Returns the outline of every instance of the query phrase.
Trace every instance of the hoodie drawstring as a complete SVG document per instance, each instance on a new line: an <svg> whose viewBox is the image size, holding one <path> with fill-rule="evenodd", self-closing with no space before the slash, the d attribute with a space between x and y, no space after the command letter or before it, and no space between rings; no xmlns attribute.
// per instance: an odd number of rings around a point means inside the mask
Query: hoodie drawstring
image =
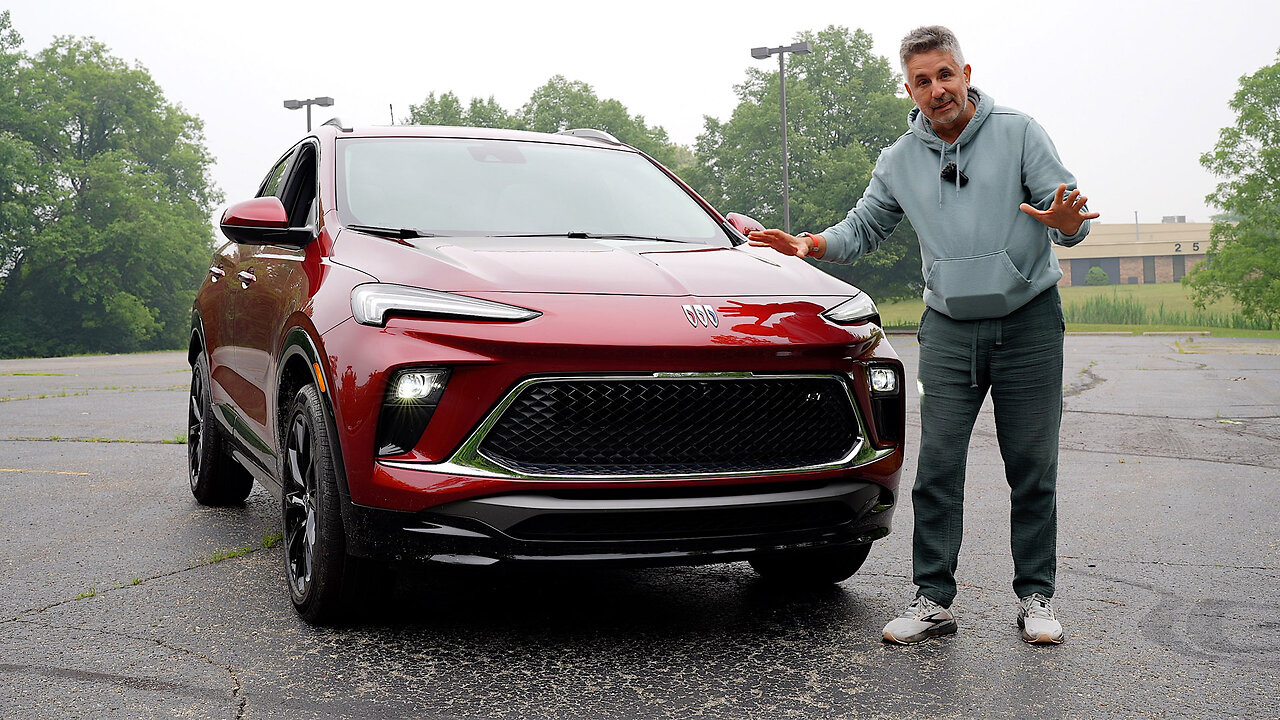
<svg viewBox="0 0 1280 720"><path fill-rule="evenodd" d="M940 151L939 160L938 199L938 207L941 209L943 205L943 185L942 174L945 167L946 148L944 144Z"/></svg>

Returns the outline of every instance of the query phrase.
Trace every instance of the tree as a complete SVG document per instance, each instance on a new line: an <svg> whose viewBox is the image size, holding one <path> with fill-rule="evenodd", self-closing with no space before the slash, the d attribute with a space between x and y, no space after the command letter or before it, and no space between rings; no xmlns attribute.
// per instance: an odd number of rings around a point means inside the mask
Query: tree
<svg viewBox="0 0 1280 720"><path fill-rule="evenodd" d="M32 58L21 57L3 77L5 134L0 139L0 168L17 168L17 183L7 180L0 194L0 356L132 351L181 347L186 341L191 303L207 262L211 239L208 217L219 196L208 180L209 155L204 147L200 120L166 102L160 89L142 66L129 67L96 41L62 37ZM9 30L7 12L0 20L0 38Z"/></svg>
<svg viewBox="0 0 1280 720"><path fill-rule="evenodd" d="M467 126L513 129L519 129L521 125L520 119L511 115L498 104L492 96L486 100L473 98L465 109L457 95L451 92L443 93L438 99L432 91L421 104L410 106L409 123L420 125Z"/></svg>
<svg viewBox="0 0 1280 720"><path fill-rule="evenodd" d="M473 98L465 110L460 99L450 91L437 97L433 91L422 103L411 106L409 121L414 124L489 127L552 133L574 128L591 128L605 131L648 154L669 167L676 169L691 159L688 151L671 143L663 127L650 127L640 115L632 115L618 99L600 99L590 85L557 75L534 91L527 102L516 113L508 113L491 96L487 101Z"/></svg>
<svg viewBox="0 0 1280 720"><path fill-rule="evenodd" d="M1222 129L1214 150L1201 156L1201 164L1223 180L1206 199L1238 222L1215 221L1211 234L1208 262L1197 266L1182 282L1191 289L1196 304L1202 307L1209 301L1228 295L1236 301L1246 317L1275 321L1280 320L1280 56L1278 52L1276 62L1240 79L1240 88L1229 105L1237 114L1236 124Z"/></svg>
<svg viewBox="0 0 1280 720"><path fill-rule="evenodd" d="M801 33L796 39L813 42L814 53L787 57L787 110L792 227L818 231L841 220L866 190L878 153L904 132L911 101L898 95L900 79L885 58L872 54L872 38L863 31L831 26L821 31ZM740 101L727 123L707 116L695 149L696 163L685 178L720 210L748 213L769 227L781 227L783 218L782 200L779 78L777 70L749 69L746 80L735 88ZM851 267L819 262L817 266L881 298L904 297L921 292L919 247L913 230L906 220L877 250Z"/></svg>
<svg viewBox="0 0 1280 720"><path fill-rule="evenodd" d="M1110 279L1106 271L1099 266L1092 266L1086 274L1085 283L1088 286L1103 286L1110 285Z"/></svg>

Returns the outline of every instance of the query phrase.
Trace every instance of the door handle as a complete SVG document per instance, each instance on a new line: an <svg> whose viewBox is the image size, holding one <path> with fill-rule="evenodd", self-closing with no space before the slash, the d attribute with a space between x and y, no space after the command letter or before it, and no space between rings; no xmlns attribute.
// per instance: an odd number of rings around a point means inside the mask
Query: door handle
<svg viewBox="0 0 1280 720"><path fill-rule="evenodd" d="M237 275L241 282L243 288L247 288L250 284L256 281L256 277L250 269L245 271L240 271Z"/></svg>

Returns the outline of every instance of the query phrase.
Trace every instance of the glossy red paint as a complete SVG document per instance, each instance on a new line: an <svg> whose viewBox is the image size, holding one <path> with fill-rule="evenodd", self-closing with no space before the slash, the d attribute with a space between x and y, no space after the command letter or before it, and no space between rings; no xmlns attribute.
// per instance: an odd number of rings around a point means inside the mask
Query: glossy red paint
<svg viewBox="0 0 1280 720"><path fill-rule="evenodd" d="M338 214L336 156L345 137L473 137L599 148L589 139L474 129L396 127L347 132L326 125L293 148L291 172L275 194L235 204L222 217L225 226L278 229L311 238L303 243L225 243L215 252L194 306L193 351L209 355L216 417L257 478L278 494L283 414L319 366L345 481L344 501L360 508L417 513L450 503L513 493L652 490L699 487L746 493L754 486L854 481L877 484L890 498L897 493L904 454L901 428L876 428L866 369L872 363L901 370L901 364L880 328L869 322L839 326L821 315L859 291L791 256L734 242L734 229L744 234L759 224L733 212L726 219L664 169L725 231L722 244L584 238L386 237L342 226ZM826 374L844 379L877 454L871 461L820 470L707 476L585 479L500 477L443 466L512 389L527 378L544 376L639 375L686 373ZM390 315L384 327L359 324L352 315L352 290L368 282L422 288L534 310L540 315L523 323ZM378 425L389 381L397 371L409 368L447 368L450 380L416 446L394 455L378 456ZM689 308L706 306L714 312L700 316Z"/></svg>
<svg viewBox="0 0 1280 720"><path fill-rule="evenodd" d="M281 201L275 197L260 197L240 202L228 208L224 213L221 220L221 225L248 227L259 227L282 228L288 227L288 217Z"/></svg>

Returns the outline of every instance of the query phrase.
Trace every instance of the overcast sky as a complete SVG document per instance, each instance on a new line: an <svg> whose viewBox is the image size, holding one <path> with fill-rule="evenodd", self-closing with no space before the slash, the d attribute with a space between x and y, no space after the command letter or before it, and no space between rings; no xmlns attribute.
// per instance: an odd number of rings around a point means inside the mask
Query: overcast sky
<svg viewBox="0 0 1280 720"><path fill-rule="evenodd" d="M337 100L333 108L314 108L316 125L334 114L350 125L386 124L431 92L494 98L508 110L518 109L535 89L557 74L590 84L601 98L616 98L681 144L693 145L707 115L727 120L737 102L733 90L748 67L774 68L777 61L754 61L748 49L792 43L797 33L837 24L870 32L877 52L897 66L896 44L910 28L943 23L957 32L977 85L998 102L1030 113L1046 128L1103 222L1158 222L1163 215L1186 215L1189 221L1207 221L1213 211L1203 200L1217 182L1199 166L1199 156L1214 146L1220 129L1235 119L1228 105L1241 76L1276 61L1280 43L1280 3L1273 0L1012 2L874 2L783 0L592 2L382 2L378 0L288 2L225 0L216 3L79 0L8 0L12 23L33 54L59 35L93 36L124 60L147 67L168 98L204 120L207 144L217 161L213 177L230 202L250 197L269 165L305 131L305 112L284 110L282 100L329 95Z"/></svg>

